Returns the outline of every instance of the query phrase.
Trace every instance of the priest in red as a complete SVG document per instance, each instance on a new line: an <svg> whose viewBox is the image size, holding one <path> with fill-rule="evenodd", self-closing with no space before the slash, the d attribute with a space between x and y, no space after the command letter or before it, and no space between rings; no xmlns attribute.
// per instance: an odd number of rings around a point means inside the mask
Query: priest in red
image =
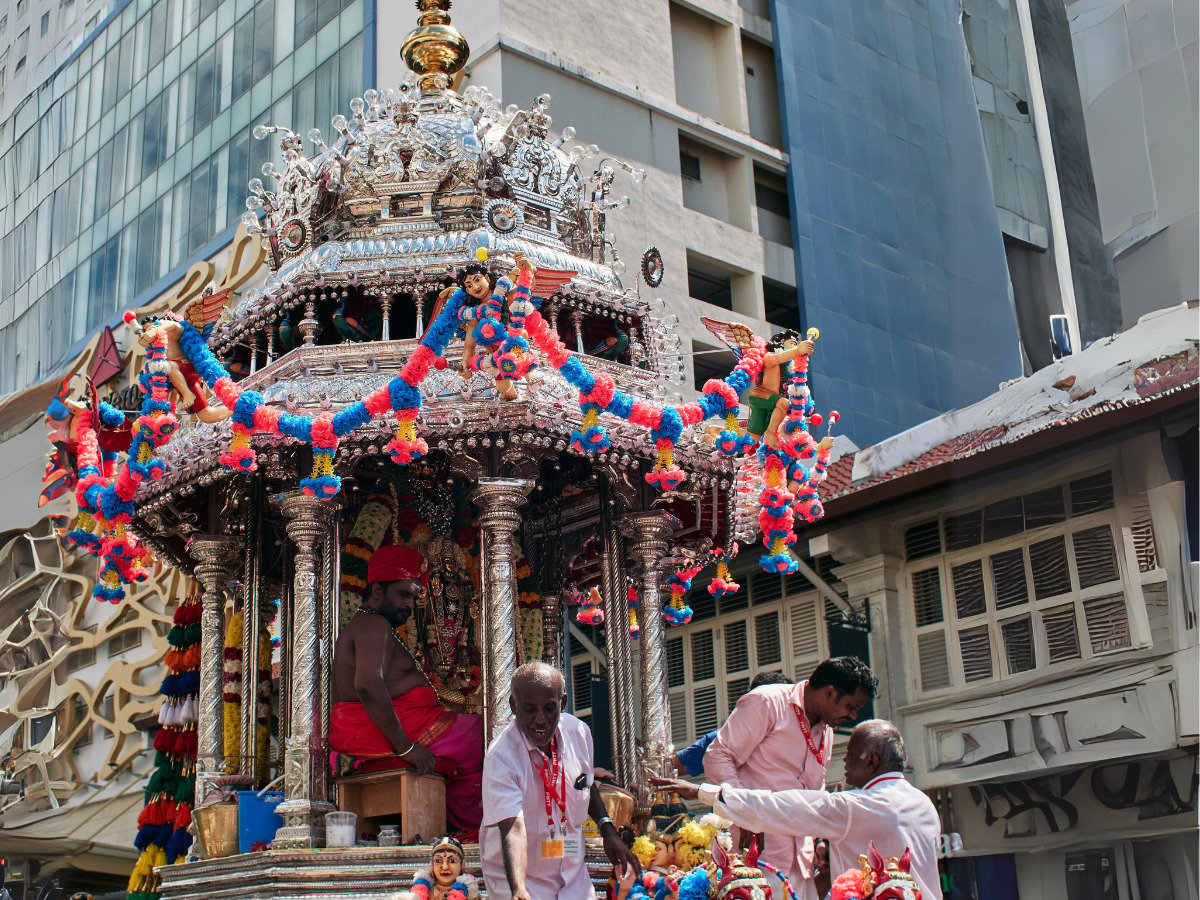
<svg viewBox="0 0 1200 900"><path fill-rule="evenodd" d="M483 752L483 725L479 715L450 712L442 707L426 675L395 630L412 616L415 604L430 575L429 562L415 549L399 545L380 547L370 558L363 603L340 633L334 651L333 707L328 731L331 749L365 761L398 760L424 774L437 770L446 775L447 824L460 831L477 831L482 817L481 800Z"/></svg>

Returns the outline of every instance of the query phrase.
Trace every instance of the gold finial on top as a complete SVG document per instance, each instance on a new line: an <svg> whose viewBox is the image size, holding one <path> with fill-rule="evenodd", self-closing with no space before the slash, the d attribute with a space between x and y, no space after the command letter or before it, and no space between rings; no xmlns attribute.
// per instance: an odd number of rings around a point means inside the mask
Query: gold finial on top
<svg viewBox="0 0 1200 900"><path fill-rule="evenodd" d="M448 86L450 77L463 68L469 56L469 46L464 36L451 24L448 12L451 6L450 0L417 0L419 26L406 36L401 49L402 55L409 68L419 76L419 85L422 91L430 92Z"/></svg>

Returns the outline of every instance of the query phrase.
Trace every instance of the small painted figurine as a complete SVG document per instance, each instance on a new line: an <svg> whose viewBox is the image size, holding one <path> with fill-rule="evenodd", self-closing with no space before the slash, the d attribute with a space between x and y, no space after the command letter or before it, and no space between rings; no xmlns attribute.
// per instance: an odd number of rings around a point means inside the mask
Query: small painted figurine
<svg viewBox="0 0 1200 900"><path fill-rule="evenodd" d="M433 843L429 868L417 872L414 877L411 892L415 900L479 900L478 880L472 875L463 871L464 857L463 847L456 839L446 836Z"/></svg>
<svg viewBox="0 0 1200 900"><path fill-rule="evenodd" d="M181 410L195 414L202 422L209 423L219 422L231 416L233 412L219 405L212 406L207 395L207 390L200 376L182 349L179 340L183 332L183 325L174 314L147 317L138 325L132 317L132 313L127 313L125 317L127 323L136 331L139 344L144 347L150 347L158 333L165 333L167 362L170 368L168 374L171 385L178 398L177 405Z"/></svg>

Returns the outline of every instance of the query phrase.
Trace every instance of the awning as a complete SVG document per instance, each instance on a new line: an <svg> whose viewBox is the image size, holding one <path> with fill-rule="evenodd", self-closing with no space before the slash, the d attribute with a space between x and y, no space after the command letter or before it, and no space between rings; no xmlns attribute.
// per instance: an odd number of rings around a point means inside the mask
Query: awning
<svg viewBox="0 0 1200 900"><path fill-rule="evenodd" d="M20 815L20 803L0 813L0 841L7 855L15 857L33 857L59 865L68 863L87 870L119 873L128 871L137 854L133 844L137 829L137 817L145 803L139 784L130 784L111 791L111 786L94 793L82 787L76 796L84 793L79 802L70 802L59 808Z"/></svg>

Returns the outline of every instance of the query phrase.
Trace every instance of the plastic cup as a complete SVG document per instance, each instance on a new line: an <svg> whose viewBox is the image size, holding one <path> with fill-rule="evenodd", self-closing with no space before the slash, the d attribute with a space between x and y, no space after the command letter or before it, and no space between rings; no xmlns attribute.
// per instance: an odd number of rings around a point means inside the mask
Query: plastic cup
<svg viewBox="0 0 1200 900"><path fill-rule="evenodd" d="M356 825L357 815L353 812L336 811L327 813L325 817L326 833L326 848L345 848L354 847L356 842Z"/></svg>

